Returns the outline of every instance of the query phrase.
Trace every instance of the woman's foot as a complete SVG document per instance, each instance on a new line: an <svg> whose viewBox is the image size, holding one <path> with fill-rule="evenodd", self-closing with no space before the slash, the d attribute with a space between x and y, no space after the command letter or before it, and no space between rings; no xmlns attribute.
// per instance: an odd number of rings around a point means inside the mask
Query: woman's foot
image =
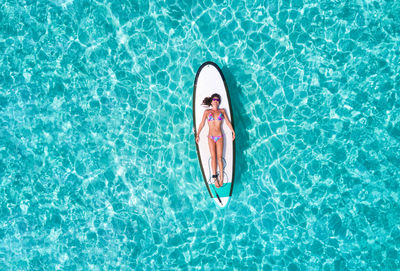
<svg viewBox="0 0 400 271"><path fill-rule="evenodd" d="M219 181L219 187L222 187L223 185L223 180L221 175L221 179Z"/></svg>
<svg viewBox="0 0 400 271"><path fill-rule="evenodd" d="M220 186L219 181L217 177L219 175L213 175L212 177L214 180L214 184L216 188L219 188Z"/></svg>

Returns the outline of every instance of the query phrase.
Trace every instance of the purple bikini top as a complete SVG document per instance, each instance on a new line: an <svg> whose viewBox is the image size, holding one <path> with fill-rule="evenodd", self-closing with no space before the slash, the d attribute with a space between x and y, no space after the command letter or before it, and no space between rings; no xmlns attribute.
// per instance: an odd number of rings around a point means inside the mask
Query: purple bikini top
<svg viewBox="0 0 400 271"><path fill-rule="evenodd" d="M215 120L212 113L210 113L208 117L208 121L215 121ZM223 115L222 112L221 112L217 119L218 120L222 120L223 119Z"/></svg>

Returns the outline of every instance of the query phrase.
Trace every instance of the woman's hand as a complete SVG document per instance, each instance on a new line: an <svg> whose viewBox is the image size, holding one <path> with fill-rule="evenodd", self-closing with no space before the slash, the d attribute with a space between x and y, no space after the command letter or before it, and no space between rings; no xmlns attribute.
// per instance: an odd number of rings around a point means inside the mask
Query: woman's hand
<svg viewBox="0 0 400 271"><path fill-rule="evenodd" d="M200 136L196 135L196 139L194 140L196 140L196 144L200 143L199 142L199 137Z"/></svg>
<svg viewBox="0 0 400 271"><path fill-rule="evenodd" d="M235 139L235 132L233 130L232 135L232 141L236 140Z"/></svg>

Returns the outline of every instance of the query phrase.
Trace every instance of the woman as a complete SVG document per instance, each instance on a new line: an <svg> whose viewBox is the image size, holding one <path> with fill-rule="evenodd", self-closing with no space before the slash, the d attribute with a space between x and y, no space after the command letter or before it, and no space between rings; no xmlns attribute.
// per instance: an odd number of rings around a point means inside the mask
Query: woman
<svg viewBox="0 0 400 271"><path fill-rule="evenodd" d="M211 155L212 160L211 161L212 170L213 174L212 177L217 188L223 186L223 162L222 158L223 150L223 141L224 141L221 129L222 120L225 119L228 126L232 132L232 140L236 139L235 138L235 133L233 128L228 118L224 109L219 109L221 98L219 94L214 94L210 97L206 97L203 101L203 105L211 106L213 109L205 110L196 137L196 143L199 144L199 135L201 131L205 124L206 119L208 120L209 132L208 139L208 143ZM218 181L217 176L217 160L218 162L218 166L220 170L220 177Z"/></svg>

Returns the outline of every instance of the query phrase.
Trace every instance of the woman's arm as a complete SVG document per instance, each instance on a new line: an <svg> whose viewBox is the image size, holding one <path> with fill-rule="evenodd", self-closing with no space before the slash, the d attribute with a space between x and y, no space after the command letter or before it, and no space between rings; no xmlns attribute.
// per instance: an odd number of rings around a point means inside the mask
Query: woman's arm
<svg viewBox="0 0 400 271"><path fill-rule="evenodd" d="M207 110L205 110L203 114L203 117L201 123L200 123L198 131L196 135L196 142L198 145L199 139L199 135L205 124L205 123L207 116Z"/></svg>
<svg viewBox="0 0 400 271"><path fill-rule="evenodd" d="M224 116L227 126L231 129L232 133L232 140L236 139L235 138L235 132L230 121L229 120L226 113L225 109L222 109L222 112Z"/></svg>

